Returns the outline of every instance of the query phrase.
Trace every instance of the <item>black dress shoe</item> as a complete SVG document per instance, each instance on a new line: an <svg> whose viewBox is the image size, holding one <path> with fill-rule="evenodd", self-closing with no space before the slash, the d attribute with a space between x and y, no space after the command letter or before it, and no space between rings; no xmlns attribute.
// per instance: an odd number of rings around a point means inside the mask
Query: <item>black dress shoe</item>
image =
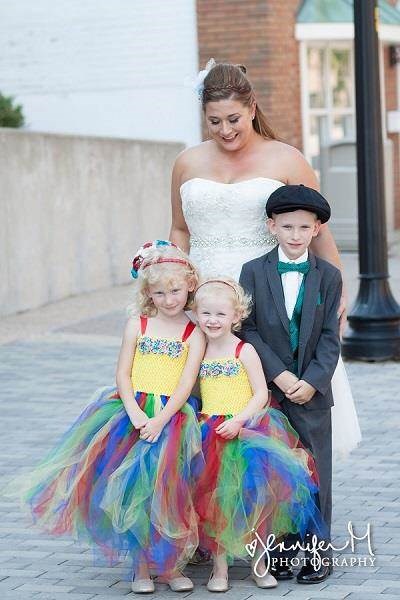
<svg viewBox="0 0 400 600"><path fill-rule="evenodd" d="M314 568L311 563L309 563L302 567L300 571L297 575L297 582L301 584L315 584L320 583L327 579L332 572L332 565L323 565L318 569Z"/></svg>
<svg viewBox="0 0 400 600"><path fill-rule="evenodd" d="M278 566L271 567L269 571L277 580L289 580L295 577L292 568L289 566L282 566L276 565Z"/></svg>

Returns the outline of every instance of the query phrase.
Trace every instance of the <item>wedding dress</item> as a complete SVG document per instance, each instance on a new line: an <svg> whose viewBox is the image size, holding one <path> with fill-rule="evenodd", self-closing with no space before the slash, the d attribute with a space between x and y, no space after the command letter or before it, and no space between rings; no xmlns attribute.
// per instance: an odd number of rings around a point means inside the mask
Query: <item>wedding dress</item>
<svg viewBox="0 0 400 600"><path fill-rule="evenodd" d="M242 264L271 250L276 244L276 240L266 230L265 204L270 194L284 183L277 180L263 177L259 177L228 184L202 178L192 178L181 185L182 210L190 233L190 255L204 276L230 276L238 281ZM335 405L332 410L332 425L333 453L335 458L344 458L357 446L361 439L361 435L353 398L343 362L340 357L332 382L332 387Z"/></svg>

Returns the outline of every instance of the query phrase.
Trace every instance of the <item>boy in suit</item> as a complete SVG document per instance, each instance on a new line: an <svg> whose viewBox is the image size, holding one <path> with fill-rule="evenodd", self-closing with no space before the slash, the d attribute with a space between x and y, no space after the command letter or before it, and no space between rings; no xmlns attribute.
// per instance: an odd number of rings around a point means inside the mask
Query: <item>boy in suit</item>
<svg viewBox="0 0 400 600"><path fill-rule="evenodd" d="M342 287L341 273L336 267L312 254L308 246L330 216L330 206L320 193L303 185L285 185L274 191L266 202L269 230L278 238L278 246L268 253L243 265L239 283L253 299L252 312L243 324L241 337L254 346L260 357L267 382L280 408L299 435L301 443L313 453L320 479L319 502L322 515L330 531L332 503L331 496L332 472L331 411L333 403L331 380L339 358L340 348L338 310ZM306 561L296 578L299 583L320 583L331 574L330 550L319 554L326 559L321 566L313 564L306 552ZM294 552L275 554L280 558L271 572L277 579L289 579L294 576L287 559L295 556ZM290 545L289 537L284 544Z"/></svg>

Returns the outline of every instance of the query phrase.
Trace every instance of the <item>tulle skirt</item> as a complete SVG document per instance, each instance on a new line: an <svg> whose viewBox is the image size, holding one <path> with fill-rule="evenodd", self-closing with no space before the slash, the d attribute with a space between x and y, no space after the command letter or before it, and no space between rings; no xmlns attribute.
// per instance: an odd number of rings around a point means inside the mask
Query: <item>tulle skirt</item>
<svg viewBox="0 0 400 600"><path fill-rule="evenodd" d="M254 538L254 529L263 541L271 533L278 537L288 533L299 533L302 538L307 531L324 537L327 531L317 505L318 479L312 457L300 444L298 436L285 417L279 410L269 408L247 421L237 438L228 441L215 433L215 429L228 417L201 415L202 445L206 465L197 482L195 496L196 509L199 516L199 546L215 554L226 553L230 562L235 558L249 558L246 547Z"/></svg>
<svg viewBox="0 0 400 600"><path fill-rule="evenodd" d="M139 438L139 432L134 429L115 388L103 388L74 423L44 460L31 472L9 486L7 493L14 489L28 506L35 522L46 531L56 535L68 534L91 545L99 562L113 564L129 555L134 572L144 562L154 574L164 574L184 566L196 549L198 542L197 518L192 500L193 484L193 472L201 470L202 462L200 430L194 409L197 399L192 397L164 428L157 442L149 443ZM168 401L168 397L138 392L135 399L150 418Z"/></svg>

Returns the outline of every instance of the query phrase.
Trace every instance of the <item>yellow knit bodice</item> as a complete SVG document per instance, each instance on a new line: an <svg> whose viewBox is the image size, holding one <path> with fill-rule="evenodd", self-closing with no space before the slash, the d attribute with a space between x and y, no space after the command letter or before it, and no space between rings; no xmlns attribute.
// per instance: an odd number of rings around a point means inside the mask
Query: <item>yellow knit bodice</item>
<svg viewBox="0 0 400 600"><path fill-rule="evenodd" d="M239 358L232 357L223 359L205 360L202 361L200 371L200 385L202 404L202 413L208 415L234 415L240 413L247 405L253 394L251 386L245 369Z"/></svg>
<svg viewBox="0 0 400 600"><path fill-rule="evenodd" d="M137 340L136 348L132 367L131 378L134 392L143 392L169 396L173 393L178 384L187 359L189 347L187 342L174 338L158 338L145 335L140 335Z"/></svg>

